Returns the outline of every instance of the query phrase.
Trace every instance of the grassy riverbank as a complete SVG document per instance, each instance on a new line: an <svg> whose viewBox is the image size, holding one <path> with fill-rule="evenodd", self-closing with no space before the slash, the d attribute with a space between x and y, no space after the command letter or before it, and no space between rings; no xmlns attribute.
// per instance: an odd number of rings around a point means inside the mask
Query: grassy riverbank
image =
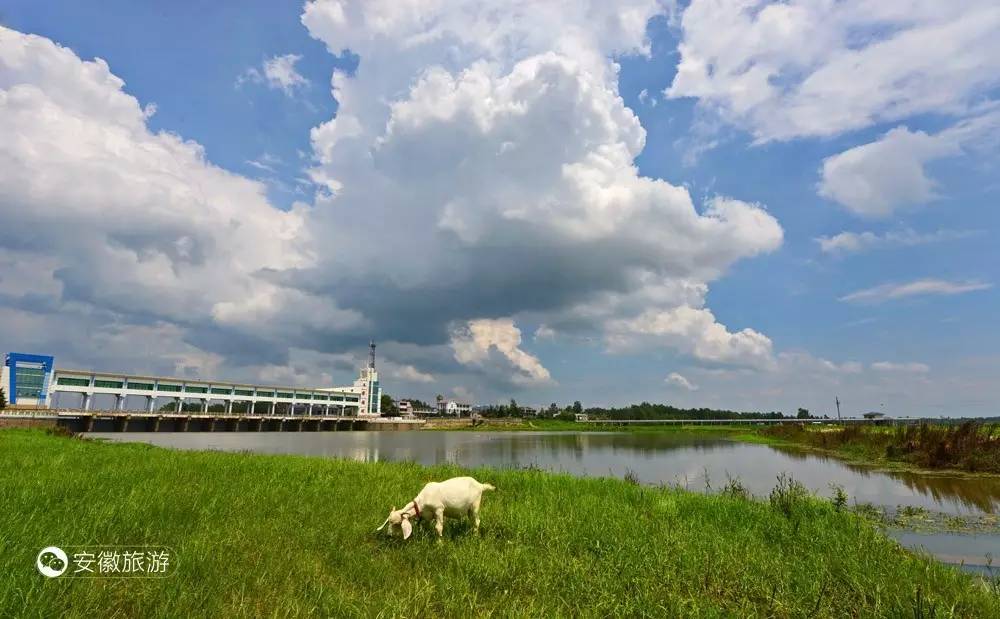
<svg viewBox="0 0 1000 619"><path fill-rule="evenodd" d="M892 426L860 425L836 426L806 426L787 424L769 427L754 428L753 433L768 442L790 443L819 449L851 459L885 465L897 464L929 470L953 470L975 473L1000 474L1000 427L993 424L981 424L968 422L960 425L928 424Z"/></svg>
<svg viewBox="0 0 1000 619"><path fill-rule="evenodd" d="M1000 614L1000 599L983 583L930 560L908 554L857 515L837 511L826 501L783 494L771 502L640 487L612 479L580 479L528 471L475 470L474 475L499 487L484 499L482 535L474 538L462 525L450 525L440 546L423 530L407 543L372 534L390 507L411 499L424 482L462 473L450 465L427 468L409 464L374 464L301 457L174 451L144 445L112 444L53 436L38 431L6 430L0 438L0 616L366 616L609 616L613 615L688 616L933 616L987 617ZM47 580L34 571L34 556L44 545L170 545L180 562L176 574L165 580Z"/></svg>

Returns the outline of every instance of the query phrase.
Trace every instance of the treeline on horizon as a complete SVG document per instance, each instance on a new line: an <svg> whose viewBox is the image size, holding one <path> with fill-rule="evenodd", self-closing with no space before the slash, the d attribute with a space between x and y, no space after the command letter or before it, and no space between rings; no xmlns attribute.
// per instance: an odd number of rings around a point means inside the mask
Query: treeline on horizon
<svg viewBox="0 0 1000 619"><path fill-rule="evenodd" d="M743 412L705 408L679 408L671 405L643 402L625 407L606 408L596 407L585 408L585 412L588 416L615 420L620 419L635 419L644 420L661 419L668 420L691 419L782 419L787 417L780 411L762 412Z"/></svg>
<svg viewBox="0 0 1000 619"><path fill-rule="evenodd" d="M593 418L611 419L666 420L695 419L777 419L794 418L778 411L766 412L745 412L704 408L680 408L670 405L644 402L623 407L584 407L578 400L571 405L561 407L553 403L537 412L539 416L573 420L576 414L584 413ZM485 418L519 417L524 415L524 409L511 399L510 404L498 404L479 407L476 412ZM812 418L807 409L799 409L795 418Z"/></svg>

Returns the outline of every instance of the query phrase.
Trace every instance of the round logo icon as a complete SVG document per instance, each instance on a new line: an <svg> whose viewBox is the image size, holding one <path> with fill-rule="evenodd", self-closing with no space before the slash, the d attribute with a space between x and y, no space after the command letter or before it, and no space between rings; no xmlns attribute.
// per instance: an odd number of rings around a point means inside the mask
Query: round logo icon
<svg viewBox="0 0 1000 619"><path fill-rule="evenodd" d="M42 549L39 553L36 559L36 566L40 573L46 577L53 578L60 576L65 572L68 566L68 558L65 552L57 547L53 546Z"/></svg>

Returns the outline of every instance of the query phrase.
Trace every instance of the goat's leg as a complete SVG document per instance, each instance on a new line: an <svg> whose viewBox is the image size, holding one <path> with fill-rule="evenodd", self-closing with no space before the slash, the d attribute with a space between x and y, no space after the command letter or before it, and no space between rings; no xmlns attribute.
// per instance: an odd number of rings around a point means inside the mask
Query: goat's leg
<svg viewBox="0 0 1000 619"><path fill-rule="evenodd" d="M435 529L437 533L439 541L443 537L444 519L444 510L440 509L435 512Z"/></svg>
<svg viewBox="0 0 1000 619"><path fill-rule="evenodd" d="M480 516L479 516L481 501L481 497L475 501L470 509L470 516L473 522L474 530L477 535L479 534L480 520Z"/></svg>

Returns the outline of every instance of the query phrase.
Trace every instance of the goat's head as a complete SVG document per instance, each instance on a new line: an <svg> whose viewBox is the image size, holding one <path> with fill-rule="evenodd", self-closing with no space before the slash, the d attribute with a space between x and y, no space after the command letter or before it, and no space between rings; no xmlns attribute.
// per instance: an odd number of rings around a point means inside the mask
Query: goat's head
<svg viewBox="0 0 1000 619"><path fill-rule="evenodd" d="M410 513L406 510L398 510L393 507L384 523L375 532L381 531L387 526L389 527L388 532L391 535L395 535L398 530L402 535L403 539L408 539L412 533L412 525L410 522Z"/></svg>

